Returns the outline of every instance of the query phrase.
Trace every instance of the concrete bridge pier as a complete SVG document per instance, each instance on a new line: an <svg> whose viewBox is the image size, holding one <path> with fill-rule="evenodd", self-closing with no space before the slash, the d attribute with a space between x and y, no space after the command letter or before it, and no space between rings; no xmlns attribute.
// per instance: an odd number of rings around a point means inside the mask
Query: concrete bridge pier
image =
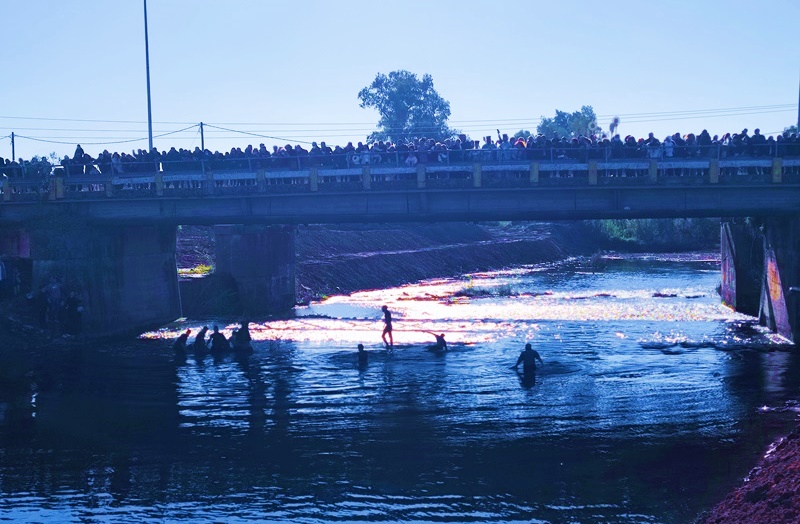
<svg viewBox="0 0 800 524"><path fill-rule="evenodd" d="M216 261L216 272L231 275L237 284L239 298L244 315L276 314L289 311L295 305L295 226L226 225L215 227Z"/></svg>
<svg viewBox="0 0 800 524"><path fill-rule="evenodd" d="M763 221L764 244L763 282L761 292L759 317L760 323L797 344L800 340L800 283L800 218L768 218Z"/></svg>
<svg viewBox="0 0 800 524"><path fill-rule="evenodd" d="M800 218L774 218L754 218L723 221L721 229L722 271L722 301L739 312L759 317L759 323L797 344L800 339L800 261Z"/></svg>
<svg viewBox="0 0 800 524"><path fill-rule="evenodd" d="M762 232L751 225L749 221L743 218L725 220L721 221L721 296L723 303L738 312L756 317L759 313L760 299L763 276L763 261L764 253Z"/></svg>
<svg viewBox="0 0 800 524"><path fill-rule="evenodd" d="M82 318L83 332L93 335L105 335L125 333L151 328L172 321L181 316L181 308L175 256L176 228L172 226L104 226L90 225L63 217L53 217L28 228L32 266L32 289L35 293L56 279L61 285L64 298L73 290L80 295L84 308Z"/></svg>

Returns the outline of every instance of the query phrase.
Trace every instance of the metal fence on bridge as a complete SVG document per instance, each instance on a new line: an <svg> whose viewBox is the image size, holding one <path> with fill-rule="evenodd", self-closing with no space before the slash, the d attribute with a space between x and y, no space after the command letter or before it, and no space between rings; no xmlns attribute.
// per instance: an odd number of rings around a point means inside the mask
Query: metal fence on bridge
<svg viewBox="0 0 800 524"><path fill-rule="evenodd" d="M305 192L467 188L549 187L628 185L652 186L722 184L794 184L800 182L800 159L774 156L739 156L718 158L709 150L688 157L628 158L568 158L553 149L542 159L517 158L510 150L475 151L426 157L423 161L407 162L397 153L363 156L357 161L353 155L325 158L311 156L276 163L270 159L240 159L188 160L128 163L118 167L91 165L78 174L58 166L48 173L22 171L2 179L1 189L3 201L16 201L130 197L188 196L202 194L290 193Z"/></svg>

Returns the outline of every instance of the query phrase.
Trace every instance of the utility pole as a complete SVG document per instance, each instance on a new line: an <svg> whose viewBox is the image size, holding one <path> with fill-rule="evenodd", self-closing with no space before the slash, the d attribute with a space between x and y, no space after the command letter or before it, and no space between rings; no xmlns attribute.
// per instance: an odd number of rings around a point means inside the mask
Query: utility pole
<svg viewBox="0 0 800 524"><path fill-rule="evenodd" d="M200 130L201 146L201 150L204 151L205 150L204 143L204 126L203 122L200 122Z"/></svg>
<svg viewBox="0 0 800 524"><path fill-rule="evenodd" d="M15 160L15 137L14 132L11 132L10 138L11 138L12 158L12 162L16 161Z"/></svg>
<svg viewBox="0 0 800 524"><path fill-rule="evenodd" d="M148 135L149 145L148 152L153 149L153 139L152 124L151 103L150 80L149 51L147 17L147 13L146 0L144 0L144 20L145 42L146 66L147 99L148 125Z"/></svg>

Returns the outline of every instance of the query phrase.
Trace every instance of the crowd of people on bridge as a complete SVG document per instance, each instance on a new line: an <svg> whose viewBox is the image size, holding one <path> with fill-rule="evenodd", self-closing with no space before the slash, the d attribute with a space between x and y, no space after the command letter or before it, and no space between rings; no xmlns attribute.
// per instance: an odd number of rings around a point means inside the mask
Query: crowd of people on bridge
<svg viewBox="0 0 800 524"><path fill-rule="evenodd" d="M45 177L57 173L70 177L85 175L107 175L114 176L162 171L179 172L286 170L306 169L312 167L338 169L370 164L413 167L419 164L446 164L466 162L564 161L586 162L590 160L607 161L638 159L699 159L749 157L800 157L800 136L788 132L775 136L764 136L757 128L751 133L745 129L738 133L711 136L705 129L697 135L676 133L659 141L652 132L645 138L598 135L567 137L547 137L541 134L515 137L497 132L497 138L486 136L479 140L473 140L462 134L440 141L428 138L417 138L395 142L385 141L329 146L324 142L312 142L308 150L300 145L272 146L271 150L262 143L257 147L250 145L243 149L237 147L223 153L197 147L192 150L172 147L166 151L139 149L130 153L102 151L97 157L92 157L78 144L72 157L65 156L56 167L44 157L35 157L29 161L0 158L0 175L30 178Z"/></svg>

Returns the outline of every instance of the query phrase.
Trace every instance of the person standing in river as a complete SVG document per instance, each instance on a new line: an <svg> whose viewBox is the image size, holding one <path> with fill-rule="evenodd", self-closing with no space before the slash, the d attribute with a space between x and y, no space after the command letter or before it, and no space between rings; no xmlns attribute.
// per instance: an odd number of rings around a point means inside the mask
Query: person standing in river
<svg viewBox="0 0 800 524"><path fill-rule="evenodd" d="M187 329L186 331L179 335L177 339L173 342L173 350L177 353L183 353L186 351L186 347L187 339L191 333L191 329Z"/></svg>
<svg viewBox="0 0 800 524"><path fill-rule="evenodd" d="M364 347L360 342L357 346L358 352L358 363L359 369L365 369L368 363L368 355Z"/></svg>
<svg viewBox="0 0 800 524"><path fill-rule="evenodd" d="M208 342L210 346L210 350L214 353L219 353L227 351L231 349L230 343L223 333L220 332L218 326L214 324L213 331L209 338Z"/></svg>
<svg viewBox="0 0 800 524"><path fill-rule="evenodd" d="M384 321L385 325L384 329L382 333L382 339L387 348L393 349L392 321L391 313L386 305L382 305L382 310L384 314ZM389 340L388 343L386 337L388 333Z"/></svg>
<svg viewBox="0 0 800 524"><path fill-rule="evenodd" d="M518 367L522 362L523 366L523 373L526 375L533 375L536 371L536 361L542 364L544 364L539 354L536 350L533 350L531 344L527 343L524 350L520 354L516 362L512 367L514 369L518 369Z"/></svg>
<svg viewBox="0 0 800 524"><path fill-rule="evenodd" d="M203 326L199 333L196 336L192 345L194 352L197 353L204 354L207 350L207 345L205 337L208 331L208 326Z"/></svg>

